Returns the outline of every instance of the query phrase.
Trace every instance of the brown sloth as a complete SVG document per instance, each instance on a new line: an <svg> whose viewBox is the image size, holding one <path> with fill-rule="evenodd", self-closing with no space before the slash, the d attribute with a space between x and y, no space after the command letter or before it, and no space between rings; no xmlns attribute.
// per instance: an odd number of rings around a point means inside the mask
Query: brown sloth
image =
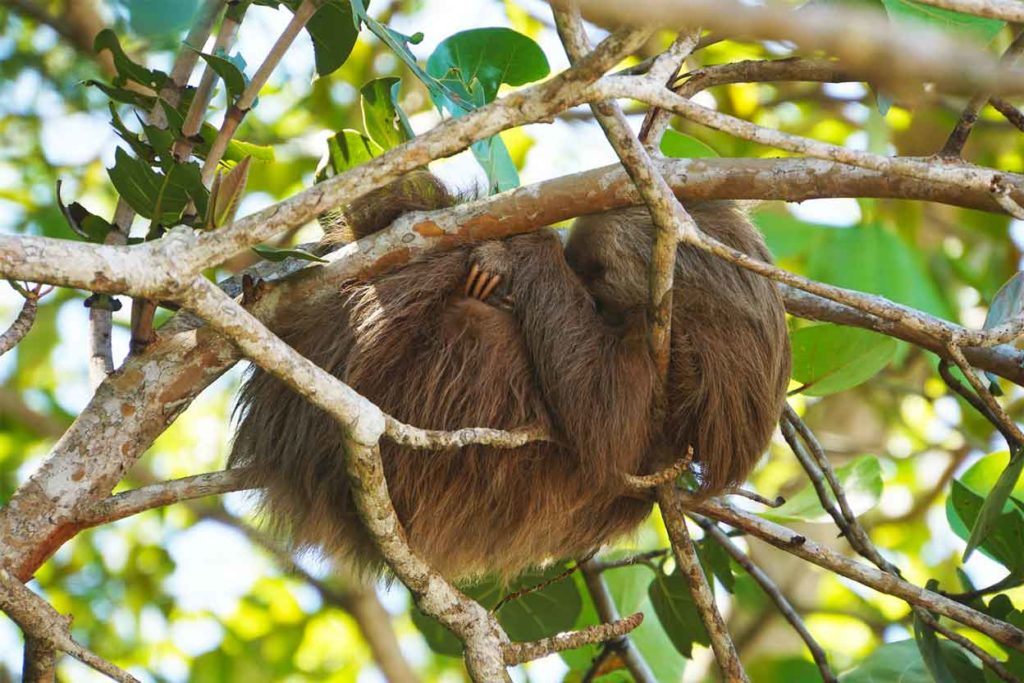
<svg viewBox="0 0 1024 683"><path fill-rule="evenodd" d="M275 332L291 346L402 421L427 429L541 427L551 439L512 449L477 446L441 451L414 450L383 441L382 455L389 492L413 550L450 579L463 579L493 573L507 578L552 558L578 557L635 528L650 512L651 502L624 495L622 475L648 473L661 466L652 455L656 441L681 456L690 445L701 490L710 495L744 479L765 449L783 405L791 361L782 300L773 283L689 246L678 247L668 390L662 390L647 341L647 269L654 228L646 208L631 208L578 219L564 247L553 229L433 253L366 281L350 281L328 300L299 309ZM251 486L264 489L263 504L271 522L298 547L316 548L358 570L378 571L382 564L356 516L343 461L345 456L335 420L258 368L243 387L239 403L241 418L228 465L249 468ZM323 248L375 232L406 211L447 207L456 201L437 180L424 171L369 194L346 211L347 223L324 237ZM767 261L771 258L758 231L729 203L699 203L687 207L703 231L753 257ZM663 405L664 425L654 425L654 407Z"/></svg>

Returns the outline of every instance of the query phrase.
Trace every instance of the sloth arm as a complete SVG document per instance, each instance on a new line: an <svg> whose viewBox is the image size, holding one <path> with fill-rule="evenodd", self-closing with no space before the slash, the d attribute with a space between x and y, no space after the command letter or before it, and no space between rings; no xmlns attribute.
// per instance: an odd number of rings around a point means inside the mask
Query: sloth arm
<svg viewBox="0 0 1024 683"><path fill-rule="evenodd" d="M599 315L588 292L567 264L558 235L551 230L509 238L486 248L478 271L471 270L466 290L470 294L493 290L497 275L516 313L535 374L536 383L558 432L552 437L565 441L585 464L596 485L617 482L622 473L636 474L650 441L652 407L656 388L656 372L648 350L643 310L633 317L633 323L620 328L612 327ZM502 258L496 258L495 247L500 245Z"/></svg>

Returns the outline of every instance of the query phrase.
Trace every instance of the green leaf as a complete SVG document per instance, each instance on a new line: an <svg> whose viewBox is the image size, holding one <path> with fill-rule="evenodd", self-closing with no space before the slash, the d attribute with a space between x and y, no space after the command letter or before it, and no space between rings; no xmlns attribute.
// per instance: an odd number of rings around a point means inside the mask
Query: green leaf
<svg viewBox="0 0 1024 683"><path fill-rule="evenodd" d="M847 390L868 380L880 371L891 361L897 350L896 341L889 337L866 330L830 324L800 328L791 335L792 369L793 379L803 384L802 393L814 396L823 396Z"/></svg>
<svg viewBox="0 0 1024 683"><path fill-rule="evenodd" d="M80 82L87 87L95 87L103 92L113 101L131 105L138 109L147 111L151 109L156 101L155 97L141 94L124 88L114 87L100 81L91 79Z"/></svg>
<svg viewBox="0 0 1024 683"><path fill-rule="evenodd" d="M1007 451L1000 451L984 457L971 466L958 480L954 480L951 493L946 506L947 518L953 531L967 542L971 536L968 530L976 526L984 505L1001 481L1011 476L1006 474L1010 467L1011 460ZM996 515L987 532L976 546L982 553L1006 567L1012 573L1024 573L1024 513L1018 505L1024 501L1024 481L1018 480L1010 488L1010 493Z"/></svg>
<svg viewBox="0 0 1024 683"><path fill-rule="evenodd" d="M835 228L824 230L822 240L809 255L806 268L808 277L844 287L884 296L895 301L947 319L955 317L951 308L942 296L919 251L910 246L900 237L877 224L868 224L853 228Z"/></svg>
<svg viewBox="0 0 1024 683"><path fill-rule="evenodd" d="M544 78L551 72L545 55L537 43L528 37L508 28L481 28L458 32L441 42L427 60L426 71L464 99L476 103L472 108L494 100L501 84L520 85ZM472 94L477 87L482 88L482 102Z"/></svg>
<svg viewBox="0 0 1024 683"><path fill-rule="evenodd" d="M60 191L61 184L58 179L57 184L56 200L61 213L70 227L77 235L90 242L103 244L107 236L115 228L110 223L89 211L78 201L66 206L61 198Z"/></svg>
<svg viewBox="0 0 1024 683"><path fill-rule="evenodd" d="M1007 465L988 494L972 526L963 557L965 562L976 548L985 541L997 524L1024 468L1024 457L1019 450L1011 451L1012 455Z"/></svg>
<svg viewBox="0 0 1024 683"><path fill-rule="evenodd" d="M508 28L483 28L459 32L441 42L427 60L426 74L431 81L425 81L436 104L455 116L460 116L494 100L501 84L520 85L543 78L551 72L544 51L531 39ZM507 148L498 135L471 145L472 152L487 174L491 193L519 186L518 174Z"/></svg>
<svg viewBox="0 0 1024 683"><path fill-rule="evenodd" d="M224 160L237 162L246 157L252 157L255 161L266 162L271 162L275 161L274 147L234 140L229 142L224 155ZM197 141L193 149L197 158L205 159L208 154L213 141L216 137L218 132L217 128L207 123L202 123L199 135L201 142Z"/></svg>
<svg viewBox="0 0 1024 683"><path fill-rule="evenodd" d="M706 646L710 645L710 640L703 622L692 597L687 579L678 569L668 576L660 574L650 583L648 591L650 599L661 624L670 638L676 650L686 658L692 658L692 648L694 643Z"/></svg>
<svg viewBox="0 0 1024 683"><path fill-rule="evenodd" d="M915 638L922 661L935 683L956 683L946 662L940 641L932 627L920 619L915 612L913 623ZM936 587L929 587L931 591Z"/></svg>
<svg viewBox="0 0 1024 683"><path fill-rule="evenodd" d="M982 328L988 330L1024 315L1024 272L1018 271L1005 282L991 299L990 305ZM993 395L999 396L1003 394L997 375L986 370L985 374L989 381L989 389Z"/></svg>
<svg viewBox="0 0 1024 683"><path fill-rule="evenodd" d="M398 95L400 87L400 79L395 77L387 77L373 80L364 85L360 90L361 96L361 106L364 128L368 136L385 151L393 148L413 138L414 134L405 113L398 104Z"/></svg>
<svg viewBox="0 0 1024 683"><path fill-rule="evenodd" d="M955 37L965 36L984 43L991 41L1006 24L1001 20L975 16L920 3L912 0L881 0L891 20L909 25L924 25L943 30Z"/></svg>
<svg viewBox="0 0 1024 683"><path fill-rule="evenodd" d="M668 128L662 138L660 145L661 153L667 157L678 158L697 158L720 157L718 153L708 145L693 137Z"/></svg>
<svg viewBox="0 0 1024 683"><path fill-rule="evenodd" d="M307 22L306 28L313 41L316 72L321 77L331 74L345 62L355 45L358 37L359 29L354 19L351 4L346 0L327 0Z"/></svg>
<svg viewBox="0 0 1024 683"><path fill-rule="evenodd" d="M835 473L844 490L855 515L860 515L875 506L880 498L883 490L883 483L880 463L875 456L863 456L835 469ZM782 506L759 513L762 517L778 521L796 521L819 522L832 519L824 509L812 484L809 482L795 494L788 497ZM829 499L834 500L830 492Z"/></svg>
<svg viewBox="0 0 1024 683"><path fill-rule="evenodd" d="M327 263L327 260L316 255L299 249L290 249L278 248L267 246L260 245L252 247L252 250L263 259L273 262L280 262L289 258L321 263Z"/></svg>
<svg viewBox="0 0 1024 683"><path fill-rule="evenodd" d="M327 152L321 160L316 173L315 181L319 182L362 164L383 153L383 149L369 138L358 131L346 129L337 133L328 139L328 147Z"/></svg>
<svg viewBox="0 0 1024 683"><path fill-rule="evenodd" d="M873 652L853 669L840 676L841 683L880 683L884 682L915 683L933 683L932 677L923 661L917 646L914 640L904 640L883 645ZM958 683L979 683L984 680L981 667L955 644L945 639L938 644L948 665Z"/></svg>
<svg viewBox="0 0 1024 683"><path fill-rule="evenodd" d="M171 165L165 173L155 171L145 163L128 155L123 149L118 148L115 153L115 166L107 170L108 174L118 193L140 216L154 220L162 226L169 227L178 223L185 208L190 200L194 202L201 215L206 212L208 195L201 181L199 166L195 163Z"/></svg>
<svg viewBox="0 0 1024 683"><path fill-rule="evenodd" d="M112 54L114 65L118 75L114 80L114 85L119 87L124 85L126 81L130 80L157 90L164 86L168 80L167 74L161 71L148 69L136 63L124 52L116 35L110 28L99 31L94 40L93 49L98 54L104 50L109 50Z"/></svg>
<svg viewBox="0 0 1024 683"><path fill-rule="evenodd" d="M133 32L141 36L148 37L173 34L190 26L200 0L119 0L119 3L129 11L129 24Z"/></svg>
<svg viewBox="0 0 1024 683"><path fill-rule="evenodd" d="M713 537L706 535L697 545L697 553L705 573L710 577L715 577L730 594L734 591L735 577L732 569L731 558L725 548Z"/></svg>
<svg viewBox="0 0 1024 683"><path fill-rule="evenodd" d="M211 54L200 52L199 54L223 81L228 95L229 102L236 102L246 88L246 79L243 68L226 56Z"/></svg>
<svg viewBox="0 0 1024 683"><path fill-rule="evenodd" d="M621 615L628 615L638 612L644 613L644 621L629 635L631 640L651 669L657 681L680 681L687 661L676 649L659 620L650 599L649 588L653 572L650 567L641 564L619 568L604 573L603 577L613 600ZM573 673L566 677L565 681L580 680L572 676L586 671L601 648L599 644L562 652L562 657ZM582 611L574 626L576 630L595 625L600 622L591 600L586 600ZM597 679L602 683L633 683L634 679L627 671L621 670L611 672ZM580 591L587 591L582 577L578 574L573 577Z"/></svg>
<svg viewBox="0 0 1024 683"><path fill-rule="evenodd" d="M241 196L245 189L252 158L246 157L225 175L218 171L211 189L210 198L205 224L206 229L215 229L232 222L237 211Z"/></svg>
<svg viewBox="0 0 1024 683"><path fill-rule="evenodd" d="M806 256L824 239L832 228L807 223L796 218L788 213L780 213L761 211L754 214L754 221L763 235L772 254L777 261Z"/></svg>
<svg viewBox="0 0 1024 683"><path fill-rule="evenodd" d="M514 641L534 640L572 629L582 609L582 598L574 581L568 576L538 590L534 590L503 604L496 614L499 622ZM463 588L464 592L489 610L493 609L509 594L528 588L534 587L563 573L564 566L557 564L541 573L531 572L520 577L508 586L497 580L487 580ZM441 654L462 656L462 644L437 621L417 610L413 610L412 621L421 632L432 650Z"/></svg>

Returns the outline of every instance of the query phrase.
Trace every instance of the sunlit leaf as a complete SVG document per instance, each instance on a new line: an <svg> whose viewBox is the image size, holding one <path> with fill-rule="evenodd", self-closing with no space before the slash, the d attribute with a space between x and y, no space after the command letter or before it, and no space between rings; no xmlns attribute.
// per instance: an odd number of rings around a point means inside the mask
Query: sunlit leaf
<svg viewBox="0 0 1024 683"><path fill-rule="evenodd" d="M355 45L358 38L359 29L354 17L352 4L347 0L325 0L305 25L313 43L316 74L321 77L331 74L346 61ZM285 0L284 3L294 12L301 3L301 0ZM369 0L364 0L363 6L369 5Z"/></svg>
<svg viewBox="0 0 1024 683"><path fill-rule="evenodd" d="M550 74L550 67L542 49L531 39L509 28L481 28L458 32L441 42L426 61L426 72L463 98L458 104L469 109L494 100L501 84L520 85L541 79ZM479 88L482 95L482 102L474 94Z"/></svg>
<svg viewBox="0 0 1024 683"><path fill-rule="evenodd" d="M874 507L880 498L883 490L883 483L880 463L875 456L862 456L840 467L835 468L835 473L845 492L848 501L855 515L859 515ZM824 509L812 484L808 482L797 493L790 495L782 506L762 512L760 516L779 521L796 521L819 522L832 520ZM830 501L835 499L829 491Z"/></svg>
<svg viewBox="0 0 1024 683"><path fill-rule="evenodd" d="M791 335L792 367L792 378L803 385L801 393L816 396L822 396L847 390L868 380L880 371L891 361L897 350L897 344L892 338L866 330L830 324L823 324L799 329Z"/></svg>
<svg viewBox="0 0 1024 683"><path fill-rule="evenodd" d="M972 526L963 557L965 562L975 549L985 541L994 528L998 524L1004 508L1020 478L1021 473L1024 468L1024 456L1018 451L1011 451L1012 455L1009 462L986 497L977 517Z"/></svg>
<svg viewBox="0 0 1024 683"><path fill-rule="evenodd" d="M971 536L968 530L974 528L981 514L984 504L1001 480L1010 476L1005 474L1009 467L1010 459L1007 450L987 455L970 467L958 480L954 480L950 497L947 501L947 517L954 532L967 542ZM1005 498L997 516L995 512L983 539L975 546L984 554L1002 564L1012 572L1024 572L1024 513L1016 502L1024 502L1024 482L1018 479L1010 488L1009 496Z"/></svg>
<svg viewBox="0 0 1024 683"><path fill-rule="evenodd" d="M699 158L718 157L719 155L716 151L696 138L679 132L669 128L664 134L660 144L660 150L665 156L675 158Z"/></svg>

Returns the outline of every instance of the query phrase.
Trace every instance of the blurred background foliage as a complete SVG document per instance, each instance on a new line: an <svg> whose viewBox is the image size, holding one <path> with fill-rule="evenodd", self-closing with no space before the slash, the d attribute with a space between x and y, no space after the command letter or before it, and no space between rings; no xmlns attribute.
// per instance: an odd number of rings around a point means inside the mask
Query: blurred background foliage
<svg viewBox="0 0 1024 683"><path fill-rule="evenodd" d="M155 510L77 536L40 569L33 584L60 611L75 614L74 635L87 645L148 681L383 681L346 600L364 589L340 581L313 557L292 568L246 531L253 510L244 494ZM987 423L947 390L935 372L935 357L899 342L882 347L868 338L858 383L797 395L791 402L815 429L845 481L875 541L915 584L935 579L949 592L987 585L1024 568L1018 537L987 546L961 567L963 521L946 507L952 479L962 477L965 497L985 495L1006 456L984 457L1004 447ZM918 202L836 199L789 205L768 202L753 209L781 266L817 279L882 295L968 326L980 327L994 292L1020 268L1024 226L1003 216ZM105 169L113 165L117 140L105 95L82 81L102 77L96 57L50 27L0 5L0 231L74 239L55 202L55 182L94 213L110 219L116 199ZM240 216L310 187L328 135L345 128L363 129L358 88L375 77L402 77L399 101L418 132L440 120L426 90L392 52L365 29L348 60L332 74L314 79L313 49L305 33L290 51L235 137L273 148L274 161L253 162ZM730 84L697 95L698 102L769 127L874 152L924 156L938 152L965 102L924 90L889 98L862 84ZM0 359L0 503L33 471L88 398L86 292L58 291L43 300L34 329L17 349ZM753 542L749 550L796 605L846 681L873 680L895 662L911 680L927 680L914 646L907 604L861 589ZM376 0L370 14L401 32L425 34L413 51L422 63L442 39L461 29L509 26L540 43L554 73L567 65L543 2L483 0L455 5L439 0ZM241 367L204 392L129 474L122 488L222 468L231 434L230 415ZM716 573L737 645L756 682L819 680L807 652L749 578L735 567ZM707 648L695 647L688 663L679 651L702 634L683 634L687 621L653 617L673 585L652 589L652 568L637 564L607 574L621 612L643 609L650 617L634 636L660 680L703 680L717 675ZM534 125L501 134L524 184L613 162L614 155L582 107L548 125ZM166 72L196 0L165 2L166 17L148 22L140 0L97 3L95 9L131 54ZM403 654L422 680L463 681L462 661L440 653L453 644L412 610L402 586L381 584L374 590L391 618ZM846 550L806 490L805 476L780 440L752 479L754 488L767 496L785 495L790 503L771 514L816 540ZM968 160L1016 173L1024 170L1024 138L987 107L964 152ZM679 156L777 157L779 152L677 121L665 152ZM254 5L242 25L237 49L249 65L257 64L290 15L287 10ZM591 648L548 658L515 670L517 681L579 680L596 652ZM792 56L788 45L724 41L700 51L687 66ZM457 188L485 187L486 180L468 152L433 167ZM561 584L563 628L594 622L594 612L573 578ZM5 619L0 622L0 680L18 679L21 634ZM654 520L634 538L609 552L613 555L665 546L664 530ZM830 348L824 334L792 319L796 347ZM115 357L127 353L127 306L115 316ZM66 657L60 667L63 680L92 681L98 676ZM12 320L21 299L5 285L0 295L0 321ZM1016 417L1024 406L1020 389L1004 385L1006 407ZM282 246L316 239L315 223L281 239ZM238 271L256 257L242 254L217 275ZM673 38L661 33L645 49L653 56ZM991 50L1006 46L1009 32L995 28ZM218 125L226 101L220 92L210 121ZM1021 588L1003 591L1014 604L1024 604ZM997 653L1000 648L975 633L964 633ZM49 2L48 10L61 17L64 2Z"/></svg>

